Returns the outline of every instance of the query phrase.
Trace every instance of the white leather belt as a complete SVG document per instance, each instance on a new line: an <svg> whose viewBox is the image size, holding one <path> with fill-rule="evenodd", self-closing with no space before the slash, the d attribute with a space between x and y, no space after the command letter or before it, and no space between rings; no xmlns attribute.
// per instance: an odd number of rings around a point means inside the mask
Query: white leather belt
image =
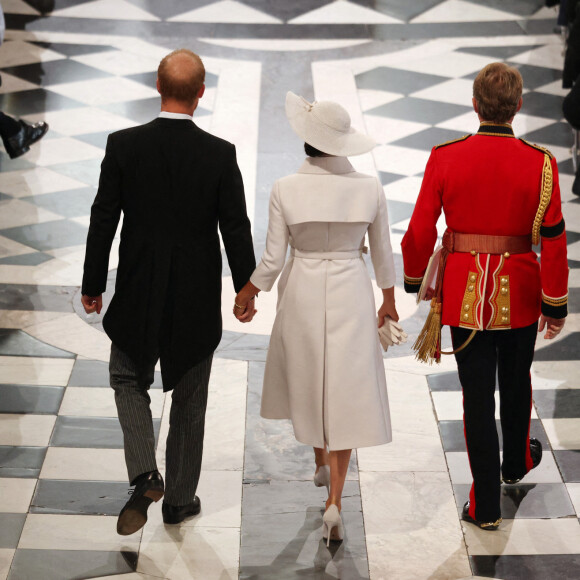
<svg viewBox="0 0 580 580"><path fill-rule="evenodd" d="M361 257L363 253L366 253L367 248L365 247L355 250L330 252L306 251L299 250L295 248L291 248L291 256L295 258L306 259L336 260L356 259Z"/></svg>

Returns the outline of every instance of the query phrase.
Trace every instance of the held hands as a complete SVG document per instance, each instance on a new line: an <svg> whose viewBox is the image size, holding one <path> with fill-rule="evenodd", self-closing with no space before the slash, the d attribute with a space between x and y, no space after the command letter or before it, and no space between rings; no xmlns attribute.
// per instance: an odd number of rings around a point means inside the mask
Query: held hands
<svg viewBox="0 0 580 580"><path fill-rule="evenodd" d="M258 311L255 308L255 298L260 291L260 289L255 286L249 281L244 286L237 295L234 302L233 313L238 320L243 323L250 322Z"/></svg>
<svg viewBox="0 0 580 580"><path fill-rule="evenodd" d="M542 315L541 314L539 323L538 332L542 332L546 328L546 332L543 339L552 339L556 337L560 332L564 326L565 322L565 318L558 319Z"/></svg>
<svg viewBox="0 0 580 580"><path fill-rule="evenodd" d="M89 314L96 312L98 314L100 314L102 307L102 295L96 296L92 296L82 295L81 302L86 313Z"/></svg>

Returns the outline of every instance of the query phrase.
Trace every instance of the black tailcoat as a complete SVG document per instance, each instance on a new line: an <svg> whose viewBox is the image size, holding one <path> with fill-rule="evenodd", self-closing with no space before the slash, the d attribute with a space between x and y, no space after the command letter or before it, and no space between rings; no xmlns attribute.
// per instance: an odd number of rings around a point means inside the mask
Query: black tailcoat
<svg viewBox="0 0 580 580"><path fill-rule="evenodd" d="M110 249L122 211L123 213L118 270L114 296L103 321L104 329L115 345L142 367L160 357L164 390L171 390L187 370L211 354L218 345L222 334L221 301L222 262L218 226L221 233L236 292L246 283L255 267L250 223L247 216L242 178L237 163L234 145L201 130L189 120L158 118L148 124L116 132L109 136L102 166L98 191L92 207L87 243L82 290L84 295L97 296L105 292Z"/></svg>

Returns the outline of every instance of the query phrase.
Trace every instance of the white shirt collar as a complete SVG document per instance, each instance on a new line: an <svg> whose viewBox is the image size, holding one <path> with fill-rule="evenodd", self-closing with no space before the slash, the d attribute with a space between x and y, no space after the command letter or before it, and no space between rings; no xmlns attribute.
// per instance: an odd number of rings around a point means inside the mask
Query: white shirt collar
<svg viewBox="0 0 580 580"><path fill-rule="evenodd" d="M159 115L159 118L182 119L193 121L193 116L182 113L176 113L165 111L161 111Z"/></svg>

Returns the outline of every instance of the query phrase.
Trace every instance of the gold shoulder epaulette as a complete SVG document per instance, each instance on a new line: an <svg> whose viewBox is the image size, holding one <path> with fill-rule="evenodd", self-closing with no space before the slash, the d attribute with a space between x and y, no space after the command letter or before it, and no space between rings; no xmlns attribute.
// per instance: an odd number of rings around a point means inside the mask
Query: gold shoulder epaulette
<svg viewBox="0 0 580 580"><path fill-rule="evenodd" d="M533 143L529 142L522 138L520 138L520 141L533 148L540 151L545 154L546 154L553 160L554 156L548 149Z"/></svg>
<svg viewBox="0 0 580 580"><path fill-rule="evenodd" d="M472 134L467 134L459 138L442 143L435 146L435 150L436 149L452 144L463 141L472 136Z"/></svg>

